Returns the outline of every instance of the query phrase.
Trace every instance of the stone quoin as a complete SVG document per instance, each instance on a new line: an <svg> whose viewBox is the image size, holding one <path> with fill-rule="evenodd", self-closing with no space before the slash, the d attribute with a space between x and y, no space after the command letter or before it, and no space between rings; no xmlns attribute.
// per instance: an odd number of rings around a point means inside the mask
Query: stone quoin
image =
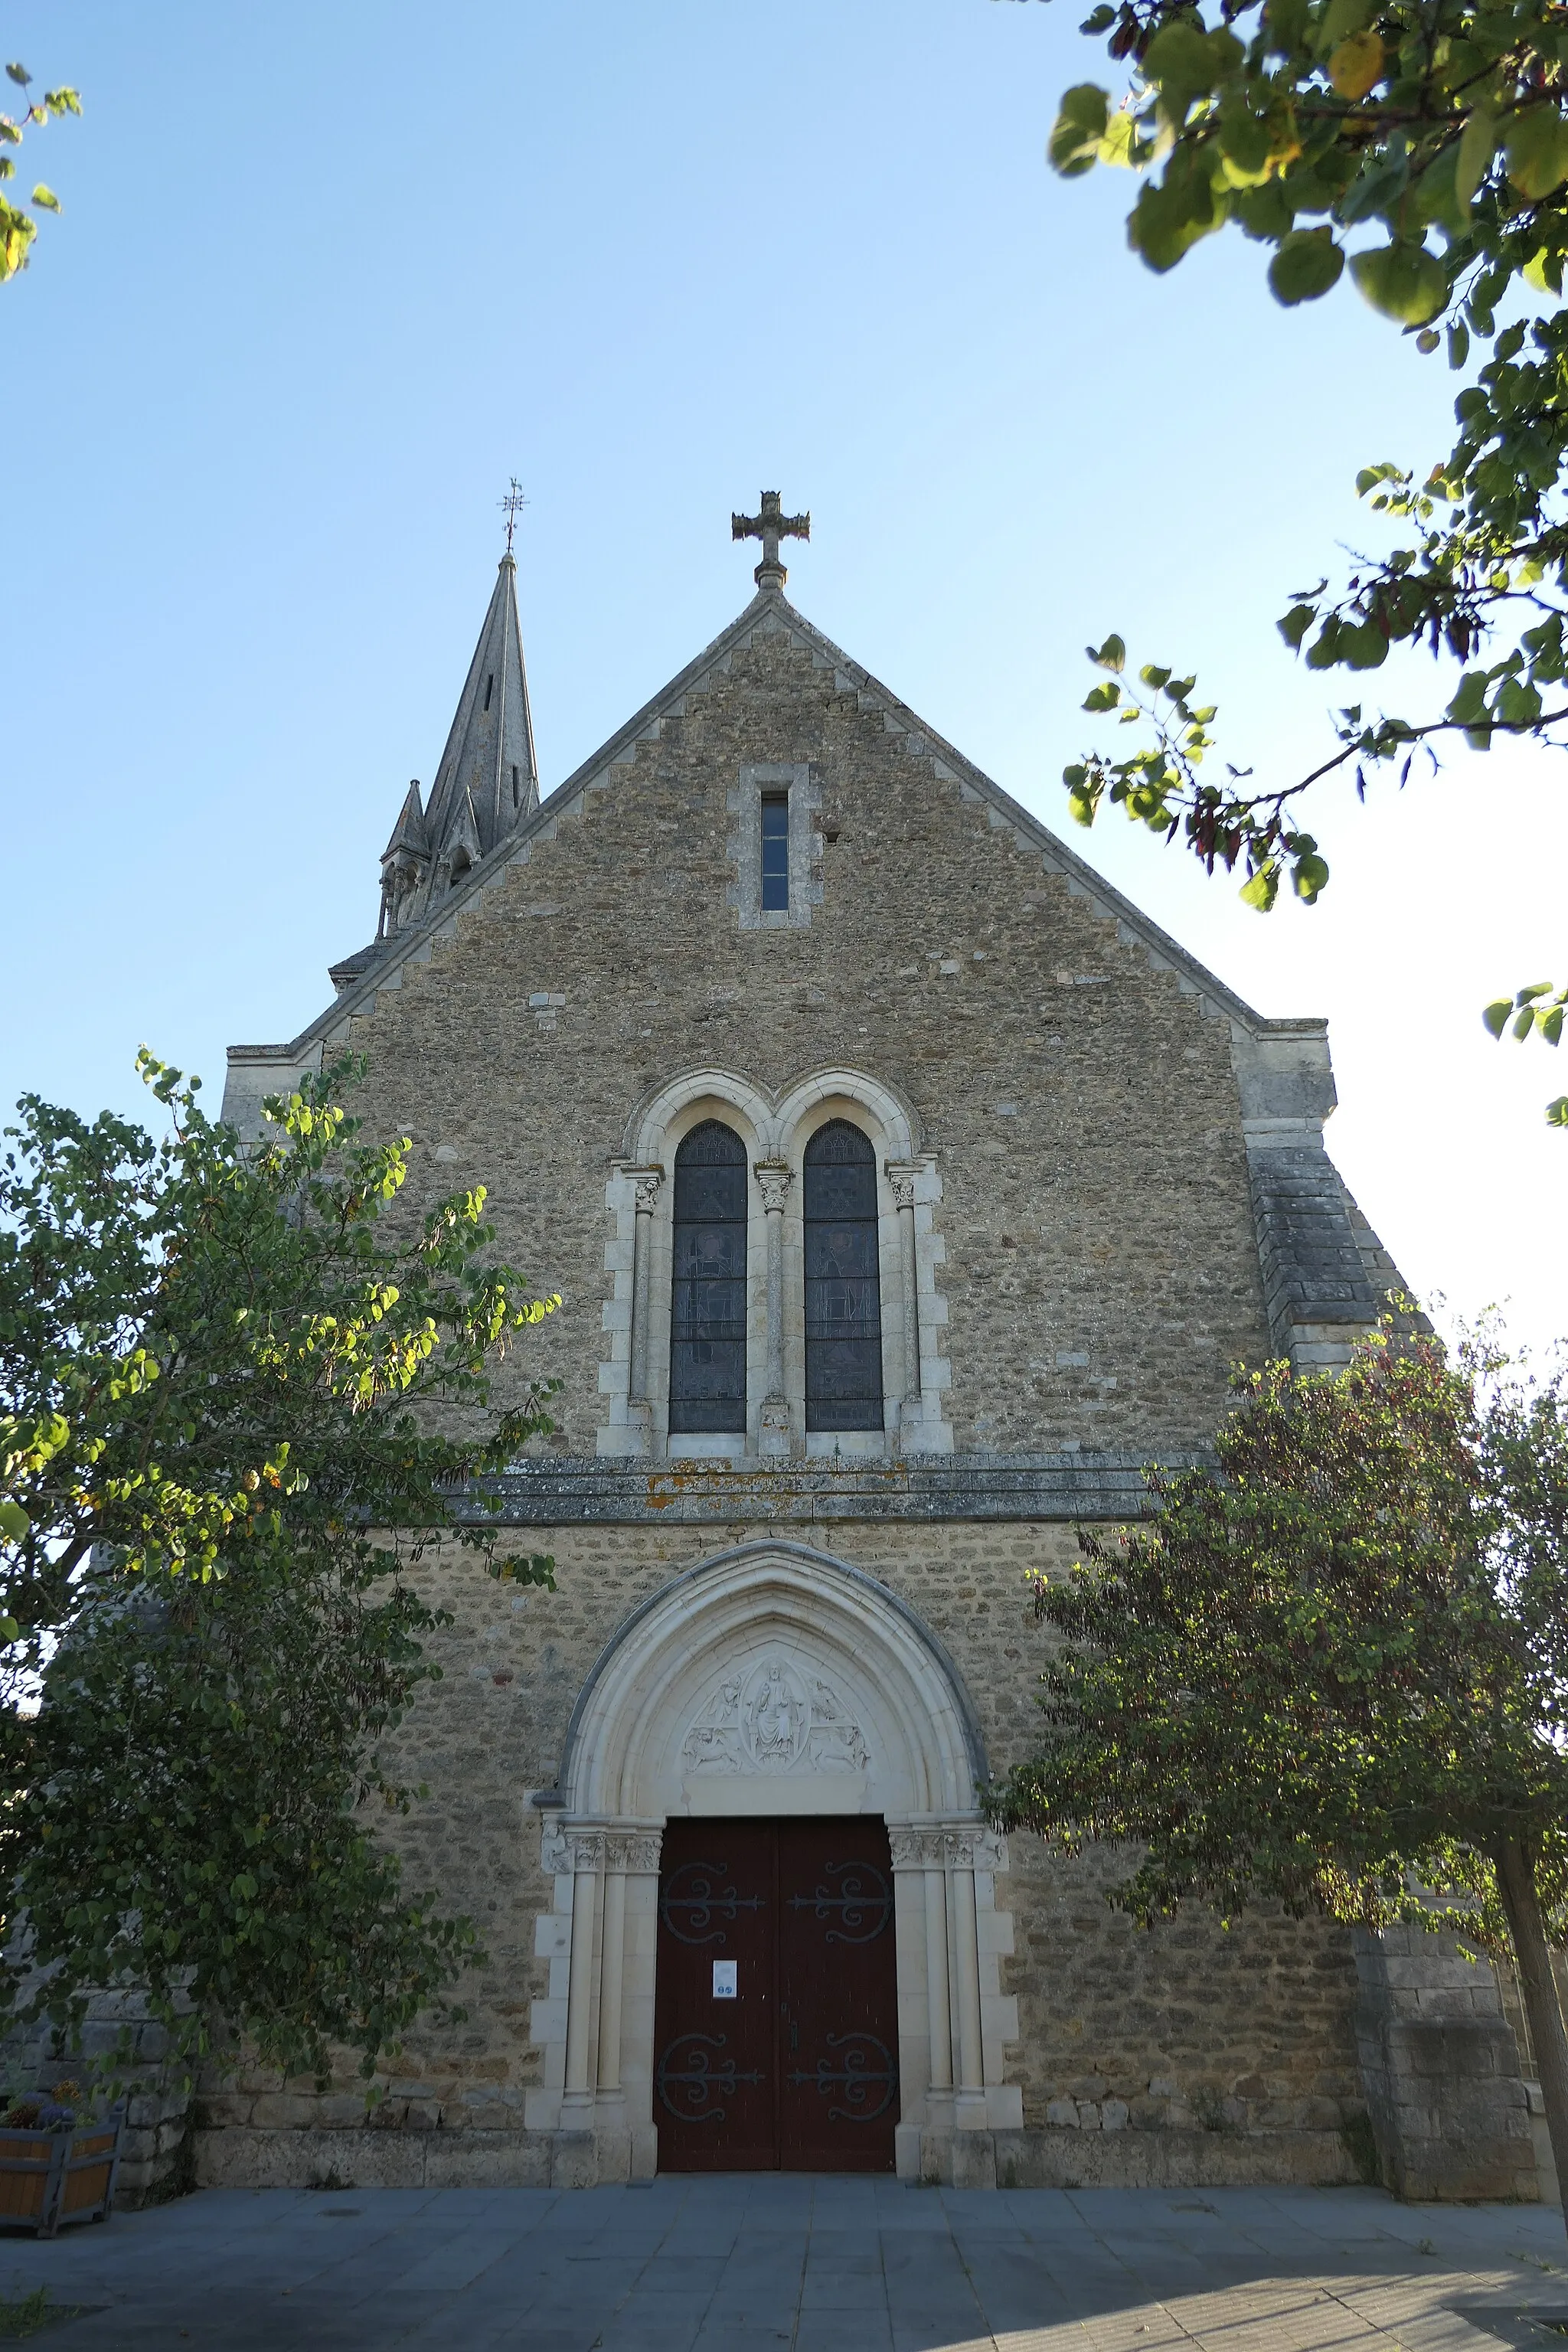
<svg viewBox="0 0 1568 2352"><path fill-rule="evenodd" d="M410 1209L482 1181L503 1255L563 1306L500 1366L496 1384L554 1375L556 1427L502 1481L505 1519L556 1562L557 1591L511 1593L453 1547L416 1571L455 1619L399 1738L398 1765L430 1792L396 1835L410 1879L475 1918L489 1958L462 1990L468 2022L413 2033L372 2124L350 2073L326 2095L241 2074L208 2089L198 2114L197 2177L211 2182L577 2183L645 2177L673 2158L720 2169L741 2116L766 2163L824 2147L959 2185L1325 2183L1363 2177L1373 2145L1390 2179L1418 2194L1536 2195L1528 2092L1495 1977L1432 1937L1378 1941L1263 1911L1228 1929L1197 1908L1142 1933L1105 1905L1106 1857L1067 1863L985 1826L983 1793L1032 1743L1040 1650L1026 1579L1071 1567L1079 1528L1135 1512L1142 1462L1189 1458L1211 1438L1237 1360L1340 1362L1398 1277L1323 1147L1335 1094L1323 1021L1262 1019L792 605L778 549L811 528L771 493L731 530L763 541L755 595L731 625L549 797L541 799L510 541L434 786L410 785L383 859L375 938L333 968L334 1001L291 1043L231 1049L226 1115L253 1133L262 1100L347 1050L369 1057L355 1108L371 1132L411 1136Z"/></svg>

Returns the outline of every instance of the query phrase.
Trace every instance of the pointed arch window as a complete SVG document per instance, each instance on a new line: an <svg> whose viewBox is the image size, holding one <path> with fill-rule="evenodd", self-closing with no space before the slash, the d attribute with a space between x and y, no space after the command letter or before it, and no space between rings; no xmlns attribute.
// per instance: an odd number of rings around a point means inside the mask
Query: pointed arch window
<svg viewBox="0 0 1568 2352"><path fill-rule="evenodd" d="M835 1119L819 1129L807 1143L804 1160L805 1297L807 1431L879 1431L884 1427L879 1302L879 1231L875 1156L868 1136L846 1120Z"/></svg>
<svg viewBox="0 0 1568 2352"><path fill-rule="evenodd" d="M669 1420L670 1433L746 1431L746 1152L739 1135L721 1122L710 1119L685 1137L676 1152L673 1213L673 1269Z"/></svg>

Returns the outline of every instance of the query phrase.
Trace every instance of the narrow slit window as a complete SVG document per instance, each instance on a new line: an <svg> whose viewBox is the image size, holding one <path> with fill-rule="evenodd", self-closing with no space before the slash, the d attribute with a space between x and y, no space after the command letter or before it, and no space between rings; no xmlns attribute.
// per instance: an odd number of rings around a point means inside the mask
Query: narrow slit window
<svg viewBox="0 0 1568 2352"><path fill-rule="evenodd" d="M875 1159L870 1141L859 1129L844 1120L832 1120L816 1132L806 1147L804 1162L805 1297L806 1362L806 1426L808 1431L879 1431L884 1427L879 1304L879 1227Z"/></svg>
<svg viewBox="0 0 1568 2352"><path fill-rule="evenodd" d="M519 766L514 763L511 767L511 798L514 810L518 807L520 795Z"/></svg>
<svg viewBox="0 0 1568 2352"><path fill-rule="evenodd" d="M488 713L490 708L493 686L493 673L487 676L483 710Z"/></svg>
<svg viewBox="0 0 1568 2352"><path fill-rule="evenodd" d="M678 1149L675 1164L669 1429L672 1433L704 1432L744 1433L746 1425L745 1351L747 1202L745 1149L737 1133L718 1121L706 1121L689 1133Z"/></svg>
<svg viewBox="0 0 1568 2352"><path fill-rule="evenodd" d="M761 901L763 911L789 909L789 806L787 794L765 794L761 801L762 887Z"/></svg>

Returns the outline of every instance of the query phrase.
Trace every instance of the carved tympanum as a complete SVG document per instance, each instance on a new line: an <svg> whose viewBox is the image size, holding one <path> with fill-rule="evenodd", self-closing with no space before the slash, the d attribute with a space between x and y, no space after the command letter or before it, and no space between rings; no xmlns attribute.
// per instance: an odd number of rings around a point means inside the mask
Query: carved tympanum
<svg viewBox="0 0 1568 2352"><path fill-rule="evenodd" d="M682 1763L686 1772L737 1775L858 1772L866 1768L869 1757L864 1735L836 1691L823 1678L782 1657L766 1658L747 1673L726 1676L693 1723L682 1746Z"/></svg>

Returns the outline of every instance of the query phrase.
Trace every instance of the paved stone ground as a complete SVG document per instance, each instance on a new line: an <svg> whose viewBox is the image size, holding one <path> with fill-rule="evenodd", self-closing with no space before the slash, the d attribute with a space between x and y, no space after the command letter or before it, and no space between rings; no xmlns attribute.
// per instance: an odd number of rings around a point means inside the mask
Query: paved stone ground
<svg viewBox="0 0 1568 2352"><path fill-rule="evenodd" d="M866 2179L745 2176L581 2191L214 2191L41 2243L16 2236L0 2244L0 2294L15 2298L44 2284L58 2302L99 2305L45 2339L78 2352L373 2352L461 2346L464 2352L1479 2352L1567 2342L1541 2323L1568 2316L1568 2245L1560 2214L1536 2207L1408 2208L1373 2191L942 2191Z"/></svg>

